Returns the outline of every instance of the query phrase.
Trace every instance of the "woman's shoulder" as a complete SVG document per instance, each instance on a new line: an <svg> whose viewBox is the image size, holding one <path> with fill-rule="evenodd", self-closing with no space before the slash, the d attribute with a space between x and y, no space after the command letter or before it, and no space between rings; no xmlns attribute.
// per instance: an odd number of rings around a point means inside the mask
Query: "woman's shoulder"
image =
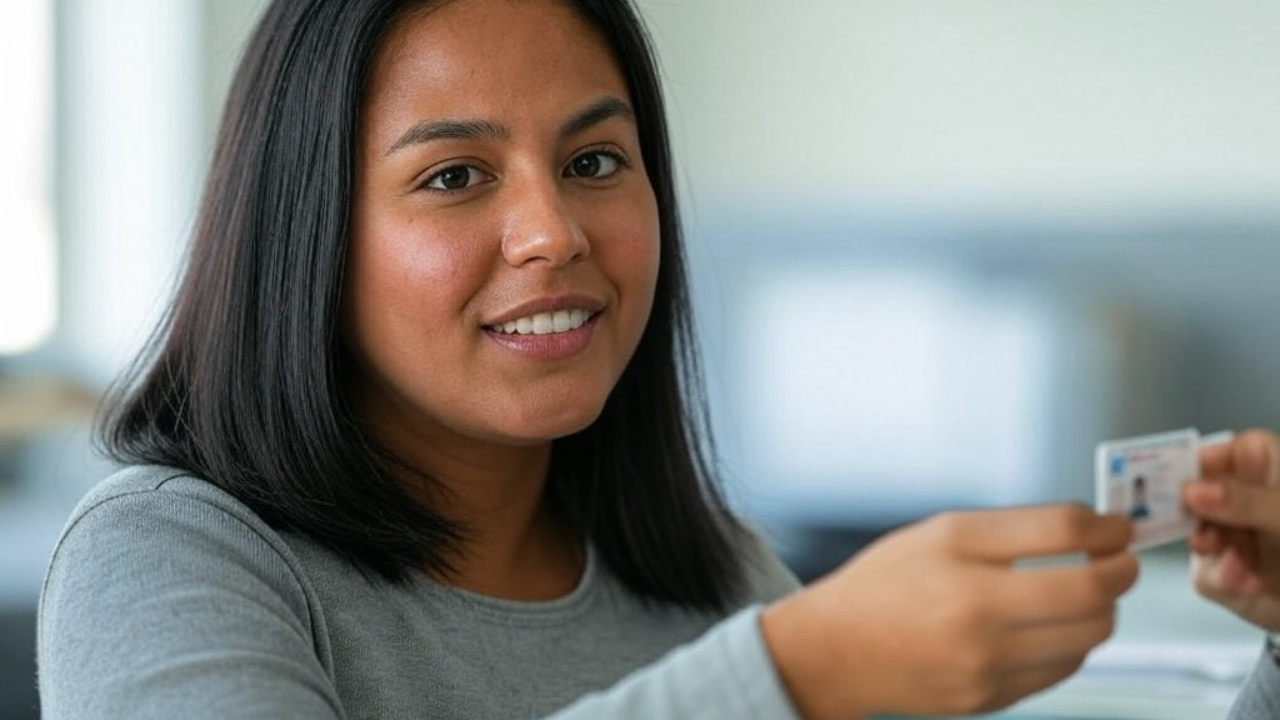
<svg viewBox="0 0 1280 720"><path fill-rule="evenodd" d="M306 675L309 680L298 696L285 681L274 685L279 704L331 708L338 704L328 683L331 656L323 611L308 570L282 536L239 501L209 481L175 468L139 466L122 469L92 488L73 511L50 557L39 604L37 645L42 701L58 708L55 717L88 716L122 716L142 703L152 708L197 697L218 706L227 702L225 688L244 687L242 670L263 676L274 671Z"/></svg>
<svg viewBox="0 0 1280 720"><path fill-rule="evenodd" d="M55 565L70 563L81 568L103 565L132 564L131 560L168 558L183 562L216 564L226 562L270 563L285 576L297 574L297 563L286 539L243 503L217 485L186 470L158 465L138 465L121 468L90 489L72 510L55 545L51 562Z"/></svg>
<svg viewBox="0 0 1280 720"><path fill-rule="evenodd" d="M81 498L71 515L72 522L102 506L124 498L137 498L139 505L148 505L147 500L161 504L183 500L208 504L211 508L234 515L256 520L256 515L245 505L213 483L187 470L161 465L132 465L121 468L95 485Z"/></svg>

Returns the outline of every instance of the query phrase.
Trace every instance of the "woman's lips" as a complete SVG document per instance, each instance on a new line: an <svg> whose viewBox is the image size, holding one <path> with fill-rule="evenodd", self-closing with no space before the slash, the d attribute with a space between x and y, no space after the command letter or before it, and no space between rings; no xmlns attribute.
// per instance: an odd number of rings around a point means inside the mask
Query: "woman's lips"
<svg viewBox="0 0 1280 720"><path fill-rule="evenodd" d="M601 313L579 308L562 310L533 313L496 325L485 326L485 330L490 338L503 348L528 358L540 360L563 360L577 355L589 346Z"/></svg>

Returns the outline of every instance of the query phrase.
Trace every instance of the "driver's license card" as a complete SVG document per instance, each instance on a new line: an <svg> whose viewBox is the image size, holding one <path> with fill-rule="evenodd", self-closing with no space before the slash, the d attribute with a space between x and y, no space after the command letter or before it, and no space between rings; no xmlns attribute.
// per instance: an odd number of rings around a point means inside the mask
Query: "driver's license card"
<svg viewBox="0 0 1280 720"><path fill-rule="evenodd" d="M1229 439L1229 433L1216 433L1203 439L1197 429L1188 428L1157 434L1102 442L1096 448L1095 506L1100 513L1123 513L1135 521L1135 534L1132 548L1138 551L1186 538L1193 530L1197 521L1185 511L1181 501L1181 487L1199 476L1199 451L1202 445Z"/></svg>

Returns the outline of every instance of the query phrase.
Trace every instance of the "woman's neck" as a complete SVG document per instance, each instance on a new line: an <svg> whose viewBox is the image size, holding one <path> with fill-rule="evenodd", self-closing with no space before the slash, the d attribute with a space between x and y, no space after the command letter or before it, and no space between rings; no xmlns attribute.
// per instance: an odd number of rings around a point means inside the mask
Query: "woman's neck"
<svg viewBox="0 0 1280 720"><path fill-rule="evenodd" d="M578 585L585 567L585 557L580 540L566 521L545 502L529 512L508 507L462 519L467 537L460 552L452 559L454 571L444 582L480 594L514 600L539 601L552 600L569 594Z"/></svg>
<svg viewBox="0 0 1280 720"><path fill-rule="evenodd" d="M433 453L431 457L413 460L432 481L419 494L430 507L463 527L464 537L459 550L448 558L454 571L438 581L481 594L515 600L549 600L566 595L577 586L586 564L580 539L546 496L546 478L550 461L551 443L533 446L486 448L482 451L449 454Z"/></svg>

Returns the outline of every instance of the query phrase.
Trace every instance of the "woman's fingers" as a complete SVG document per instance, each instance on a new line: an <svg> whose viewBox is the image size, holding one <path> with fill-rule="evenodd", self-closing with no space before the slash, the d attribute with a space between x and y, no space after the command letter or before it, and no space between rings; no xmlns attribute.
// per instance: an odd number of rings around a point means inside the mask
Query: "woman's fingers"
<svg viewBox="0 0 1280 720"><path fill-rule="evenodd" d="M1110 633L1117 599L1137 578L1137 560L1127 549L1132 530L1127 518L1099 515L1080 505L1062 505L946 514L888 534L830 576L764 610L761 626L784 683L807 718L834 718L877 714L938 715L975 713L1009 703L1063 679ZM1020 561L1044 555L1073 555L1072 563L1029 567Z"/></svg>
<svg viewBox="0 0 1280 720"><path fill-rule="evenodd" d="M989 678L984 680L965 679L953 688L944 688L932 698L921 696L915 702L920 708L906 711L914 714L937 715L969 715L995 712L1006 708L1034 693L1040 692L1061 682L1078 670L1084 661L1084 654L1074 658L1044 663L1033 666L1013 669L1005 668L989 673Z"/></svg>
<svg viewBox="0 0 1280 720"><path fill-rule="evenodd" d="M1093 555L1106 555L1124 550L1132 539L1132 523L1126 518L1114 515L1101 515L1082 505L1074 504L1061 504L998 510L947 513L928 520L927 527L938 535L939 542L948 547L959 557L998 564L1005 564L1034 557L1078 553Z"/></svg>
<svg viewBox="0 0 1280 720"><path fill-rule="evenodd" d="M992 577L993 586L998 589L999 603L995 610L1015 624L1059 623L1110 612L1117 600L1135 584L1139 574L1139 565L1135 555L1127 551L1093 559L1079 565L1021 570L1010 573L1001 573Z"/></svg>
<svg viewBox="0 0 1280 720"><path fill-rule="evenodd" d="M1065 680L1077 671L1084 662L1084 656L1071 660L1067 660L1010 673L999 689L999 693L988 706L978 708L969 712L991 712L1005 708L1028 696L1049 688Z"/></svg>

